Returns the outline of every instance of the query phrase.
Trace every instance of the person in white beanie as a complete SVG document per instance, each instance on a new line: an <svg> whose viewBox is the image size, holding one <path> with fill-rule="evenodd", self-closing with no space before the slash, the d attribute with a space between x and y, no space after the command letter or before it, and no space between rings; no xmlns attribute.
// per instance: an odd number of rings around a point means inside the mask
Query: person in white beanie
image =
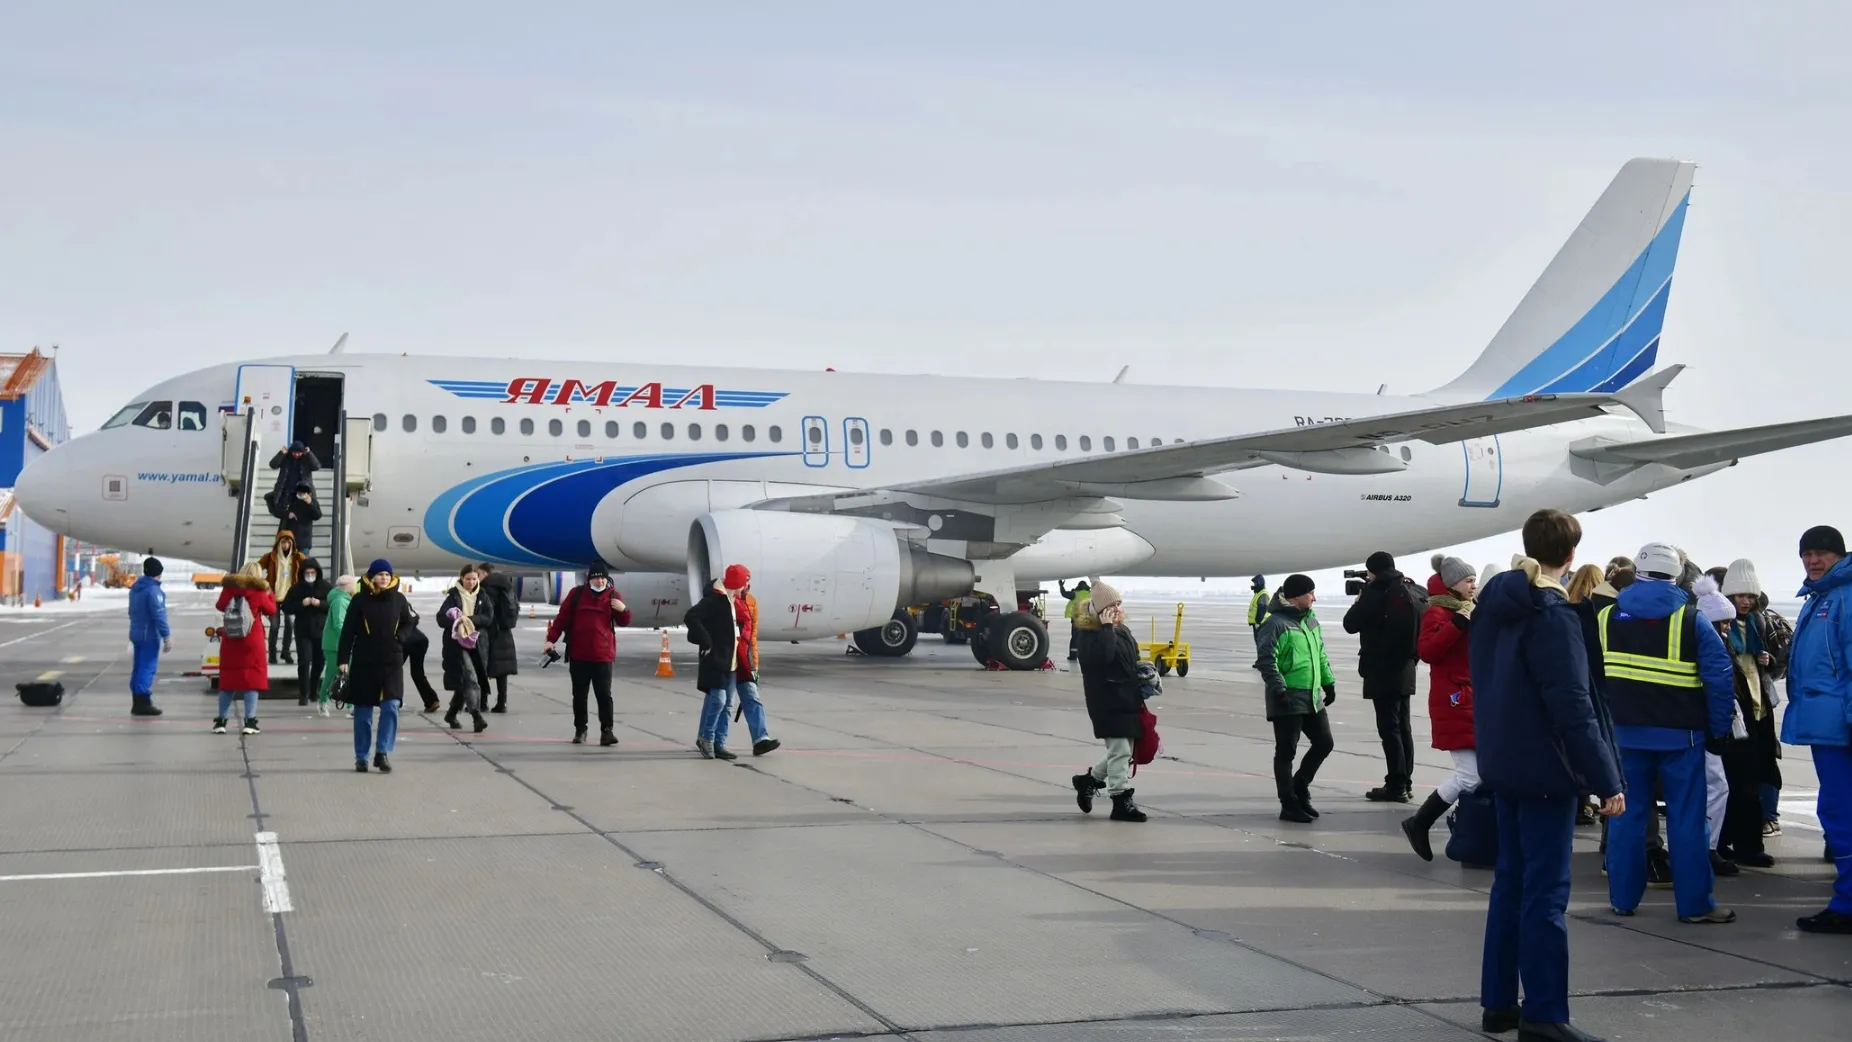
<svg viewBox="0 0 1852 1042"><path fill-rule="evenodd" d="M1730 800L1730 787L1723 757L1739 736L1746 737L1746 732L1741 730L1740 712L1732 716L1731 736L1720 751L1707 746L1705 754L1706 782L1706 827L1713 872L1720 876L1735 876L1741 871L1734 862L1723 857L1720 850L1727 807ZM1728 623L1736 616L1734 605L1719 592L1719 584L1712 574L1702 571L1694 581L1692 591L1699 614L1717 630L1720 638L1726 637Z"/></svg>
<svg viewBox="0 0 1852 1042"><path fill-rule="evenodd" d="M1780 745L1775 728L1775 709L1780 705L1779 682L1785 675L1793 631L1785 618L1770 610L1752 561L1741 559L1730 564L1720 590L1731 601L1736 613L1723 632L1736 669L1737 710L1748 738L1732 743L1723 760L1732 794L1725 815L1720 853L1739 864L1766 868L1774 861L1766 854L1764 837L1779 834Z"/></svg>
<svg viewBox="0 0 1852 1042"><path fill-rule="evenodd" d="M1137 641L1124 624L1125 615L1120 591L1097 577L1092 580L1088 609L1076 616L1075 627L1080 639L1079 662L1083 676L1085 700L1095 737L1103 741L1106 755L1090 770L1072 777L1078 807L1085 813L1091 813L1095 793L1105 789L1113 804L1111 821L1145 822L1148 816L1136 806L1130 775L1134 744L1144 734L1142 686L1136 672L1140 659Z"/></svg>

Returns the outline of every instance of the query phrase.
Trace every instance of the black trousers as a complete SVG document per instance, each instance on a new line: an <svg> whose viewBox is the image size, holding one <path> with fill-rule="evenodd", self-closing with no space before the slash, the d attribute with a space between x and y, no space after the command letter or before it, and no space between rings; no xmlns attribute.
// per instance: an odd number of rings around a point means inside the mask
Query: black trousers
<svg viewBox="0 0 1852 1042"><path fill-rule="evenodd" d="M461 712L467 710L473 716L480 716L488 689L488 679L478 652L471 650L464 653L469 667L459 679L458 687L453 693L447 711L447 718L454 718Z"/></svg>
<svg viewBox="0 0 1852 1042"><path fill-rule="evenodd" d="M1734 855L1760 854L1764 852L1763 817L1759 787L1763 774L1760 751L1753 740L1732 741L1721 757L1729 788L1729 792L1721 833L1720 848Z"/></svg>
<svg viewBox="0 0 1852 1042"><path fill-rule="evenodd" d="M425 659L430 647L430 639L420 630L412 629L404 644L405 657L408 661L414 685L420 696L427 711L440 704L439 694L429 681L425 669Z"/></svg>
<svg viewBox="0 0 1852 1042"><path fill-rule="evenodd" d="M305 628L295 633L296 664L299 689L299 702L317 700L325 669L325 660L319 634L312 634Z"/></svg>
<svg viewBox="0 0 1852 1042"><path fill-rule="evenodd" d="M575 730L584 730L588 727L587 699L588 691L596 694L601 730L611 730L614 723L614 709L611 691L612 663L570 661L569 665Z"/></svg>
<svg viewBox="0 0 1852 1042"><path fill-rule="evenodd" d="M1286 716L1272 720L1276 743L1273 768L1279 797L1283 803L1302 798L1322 764L1334 749L1334 742L1327 712L1321 709L1317 714ZM1293 765L1299 739L1302 734L1310 740L1310 748L1295 773Z"/></svg>
<svg viewBox="0 0 1852 1042"><path fill-rule="evenodd" d="M1378 734L1382 742L1386 763L1385 788L1400 791L1412 789L1412 776L1415 749L1410 714L1410 696L1378 695L1373 701Z"/></svg>
<svg viewBox="0 0 1852 1042"><path fill-rule="evenodd" d="M506 708L509 686L509 678L506 674L494 678L496 694L496 706ZM487 689L485 685L484 691L486 698Z"/></svg>
<svg viewBox="0 0 1852 1042"><path fill-rule="evenodd" d="M1070 623L1070 642L1068 658L1071 662L1078 659L1079 630L1077 625Z"/></svg>
<svg viewBox="0 0 1852 1042"><path fill-rule="evenodd" d="M268 635L268 652L271 659L277 659L279 637L281 638L286 654L295 640L294 616L288 613L279 612L271 624Z"/></svg>

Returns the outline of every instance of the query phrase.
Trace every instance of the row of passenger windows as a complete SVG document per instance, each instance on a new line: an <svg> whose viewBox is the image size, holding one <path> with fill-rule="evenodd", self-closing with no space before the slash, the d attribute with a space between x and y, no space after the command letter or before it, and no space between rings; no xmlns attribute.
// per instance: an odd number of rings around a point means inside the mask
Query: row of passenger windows
<svg viewBox="0 0 1852 1042"><path fill-rule="evenodd" d="M812 446L822 447L827 439L823 426L810 425L804 437ZM1138 437L1127 437L1124 443L1127 450L1162 446L1165 440L1154 437L1143 443ZM615 440L623 436L623 423L610 419L602 424L605 439ZM688 441L701 441L706 433L701 423L687 423L682 429ZM429 417L429 431L440 434L448 432L450 420L443 415ZM631 438L642 441L650 436L650 425L642 420L631 423ZM575 433L581 439L591 438L596 430L592 420L576 420ZM566 435L566 421L553 419L546 422L546 433L554 438ZM538 428L533 418L522 418L516 425L520 436L534 436ZM479 424L474 416L461 417L457 425L463 434L476 434ZM716 424L710 429L714 440L725 442L734 434L727 424ZM934 430L924 436L932 448L943 448L948 440L945 432ZM420 417L406 413L399 424L405 433L419 431ZM679 435L676 424L665 422L658 426L660 440L673 440ZM950 436L957 448L970 448L974 436L959 430ZM491 435L507 434L507 420L497 417L489 420L488 429ZM753 425L744 425L737 430L741 441L756 442L759 433ZM918 430L906 430L901 436L908 447L919 447L923 438ZM974 437L984 449L995 449L998 439L988 431ZM1079 452L1093 452L1094 438L1083 434L1074 440ZM1019 450L1023 440L1013 432L1002 436L1004 448ZM890 447L896 443L896 431L882 428L878 436L881 445ZM783 429L775 425L766 429L767 440L777 445L783 442ZM851 427L847 434L852 445L860 447L865 436L861 427ZM1040 451L1047 445L1042 434L1030 434L1027 439L1030 449ZM1119 441L1110 435L1100 439L1101 448L1108 453L1118 451ZM384 432L391 424L386 413L373 416L374 430ZM1066 435L1054 435L1052 441L1055 451L1069 451L1069 440ZM1184 439L1175 439L1173 444L1182 444Z"/></svg>

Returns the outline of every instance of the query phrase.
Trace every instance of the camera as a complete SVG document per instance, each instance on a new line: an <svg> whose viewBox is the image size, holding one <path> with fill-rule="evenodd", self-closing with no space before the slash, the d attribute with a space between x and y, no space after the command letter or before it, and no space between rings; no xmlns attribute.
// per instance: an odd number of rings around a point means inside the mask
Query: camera
<svg viewBox="0 0 1852 1042"><path fill-rule="evenodd" d="M1366 585L1367 578L1369 573L1365 570L1345 570L1342 575L1345 580L1345 596L1355 597L1361 595Z"/></svg>
<svg viewBox="0 0 1852 1042"><path fill-rule="evenodd" d="M548 649L543 652L538 666L543 669L561 660L562 655L555 649Z"/></svg>

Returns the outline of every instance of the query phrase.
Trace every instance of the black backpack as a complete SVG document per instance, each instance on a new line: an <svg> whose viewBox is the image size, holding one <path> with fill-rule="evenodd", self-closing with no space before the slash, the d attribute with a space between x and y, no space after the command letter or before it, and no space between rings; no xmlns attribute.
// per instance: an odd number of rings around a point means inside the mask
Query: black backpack
<svg viewBox="0 0 1852 1042"><path fill-rule="evenodd" d="M64 694L64 685L57 681L44 682L43 681L17 683L16 688L20 699L26 706L44 708L55 707L61 704Z"/></svg>

